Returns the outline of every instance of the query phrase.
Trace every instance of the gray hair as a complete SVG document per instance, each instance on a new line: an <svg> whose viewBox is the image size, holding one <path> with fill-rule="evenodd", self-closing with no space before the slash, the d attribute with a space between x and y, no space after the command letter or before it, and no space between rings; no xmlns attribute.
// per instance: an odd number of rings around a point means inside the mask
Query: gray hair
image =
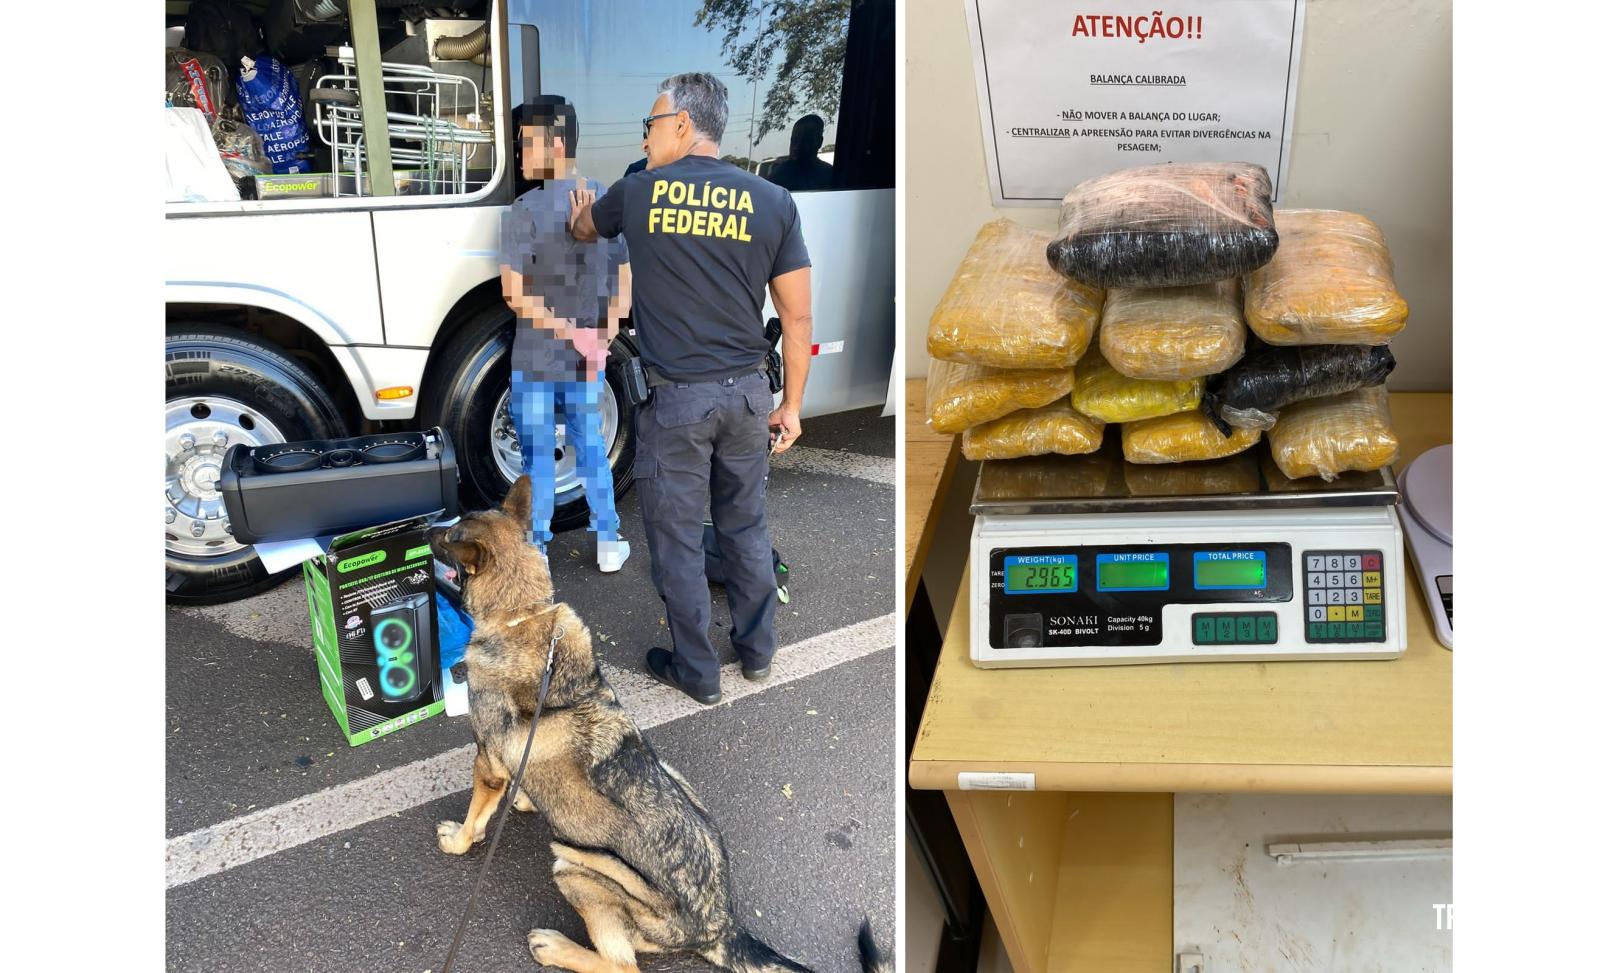
<svg viewBox="0 0 1600 973"><path fill-rule="evenodd" d="M673 110L687 112L696 130L710 141L720 143L728 116L728 91L725 85L710 73L695 72L675 75L665 79L657 90L667 94Z"/></svg>

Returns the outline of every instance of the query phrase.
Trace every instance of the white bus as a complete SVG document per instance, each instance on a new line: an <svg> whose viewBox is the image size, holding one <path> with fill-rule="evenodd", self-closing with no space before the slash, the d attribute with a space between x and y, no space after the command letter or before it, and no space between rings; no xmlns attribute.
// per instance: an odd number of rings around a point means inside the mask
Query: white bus
<svg viewBox="0 0 1600 973"><path fill-rule="evenodd" d="M721 149L733 159L760 159L788 152L788 123L806 112L824 115L834 153L832 190L795 193L813 263L815 341L805 414L816 415L886 403L894 348L893 9L891 0L816 4L820 15L837 17L838 90L836 111L817 112L805 91L782 126L768 103L778 67L752 82L722 58L723 33L695 24L702 0L457 0L461 19L404 21L411 7L375 0L395 170L417 157L399 136L419 105L394 78L421 70L467 78L480 92L477 109L448 119L487 133L449 183L435 182L433 195L371 195L373 180L363 171L364 194L169 203L164 229L167 370L165 524L168 600L192 604L232 600L275 584L249 546L234 542L217 484L227 447L442 425L456 444L464 505L488 505L502 497L522 464L507 407L512 316L500 297L496 257L501 213L514 197L508 118L515 105L533 94L562 94L579 113L579 173L609 185L642 153L639 123L665 76L709 69L730 87L730 121ZM374 0L274 0L261 6L268 48L329 42L299 68L319 170L359 171L360 127L328 133L339 108L360 114L348 7ZM619 365L638 352L627 329L612 348L604 426L619 497L632 483L633 419L616 394ZM556 530L586 525L588 512L571 457L558 456ZM483 61L433 61L437 35L464 36L487 24ZM186 3L167 3L169 28L183 24ZM344 67L327 53L347 44Z"/></svg>

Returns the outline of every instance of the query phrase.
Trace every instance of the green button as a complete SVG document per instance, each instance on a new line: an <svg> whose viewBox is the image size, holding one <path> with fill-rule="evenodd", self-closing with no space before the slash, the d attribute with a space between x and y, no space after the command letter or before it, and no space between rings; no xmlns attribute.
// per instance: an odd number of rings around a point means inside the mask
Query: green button
<svg viewBox="0 0 1600 973"><path fill-rule="evenodd" d="M1256 619L1252 616L1241 616L1236 621L1236 625L1239 642L1248 644L1256 641Z"/></svg>
<svg viewBox="0 0 1600 973"><path fill-rule="evenodd" d="M1383 620L1383 606L1375 604L1365 606L1364 615L1365 620L1369 623L1376 622L1381 623Z"/></svg>
<svg viewBox="0 0 1600 973"><path fill-rule="evenodd" d="M1370 639L1381 640L1384 635L1384 630L1381 622L1372 622L1370 621L1365 624L1365 636Z"/></svg>
<svg viewBox="0 0 1600 973"><path fill-rule="evenodd" d="M1214 619L1209 616L1196 616L1194 620L1194 641L1198 644L1208 644L1215 641L1215 632Z"/></svg>
<svg viewBox="0 0 1600 973"><path fill-rule="evenodd" d="M1234 643L1236 639L1235 628L1235 620L1231 617L1223 616L1216 619L1217 626L1217 640L1222 643Z"/></svg>
<svg viewBox="0 0 1600 973"><path fill-rule="evenodd" d="M1272 614L1267 614L1256 617L1256 625L1257 641L1264 643L1273 643L1277 642L1276 616Z"/></svg>
<svg viewBox="0 0 1600 973"><path fill-rule="evenodd" d="M1327 630L1327 623L1323 622L1312 622L1310 626L1311 633L1310 637L1315 640L1324 639L1328 637Z"/></svg>
<svg viewBox="0 0 1600 973"><path fill-rule="evenodd" d="M1341 622L1330 622L1328 625L1328 637L1331 639L1343 639L1345 636L1345 623Z"/></svg>

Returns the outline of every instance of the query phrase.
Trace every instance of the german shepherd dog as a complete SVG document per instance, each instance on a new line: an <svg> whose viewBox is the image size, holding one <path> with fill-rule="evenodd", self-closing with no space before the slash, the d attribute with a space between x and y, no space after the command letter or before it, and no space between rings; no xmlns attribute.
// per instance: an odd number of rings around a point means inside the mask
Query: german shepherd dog
<svg viewBox="0 0 1600 973"><path fill-rule="evenodd" d="M444 821L436 829L441 850L459 856L480 840L521 759L552 639L559 629L547 698L514 807L543 812L554 835L552 876L560 892L582 917L594 948L586 948L550 929L533 929L526 940L536 962L581 973L637 973L636 953L666 951L691 951L720 968L741 973L808 970L749 934L734 917L729 862L720 833L687 780L655 755L602 676L592 650L590 632L568 604L555 602L546 559L525 541L531 504L531 479L519 478L499 509L466 516L454 526L435 529L429 538L435 554L456 572L464 607L476 625L466 650L471 723L477 748L470 803L464 822ZM867 969L884 966L864 921L857 939Z"/></svg>

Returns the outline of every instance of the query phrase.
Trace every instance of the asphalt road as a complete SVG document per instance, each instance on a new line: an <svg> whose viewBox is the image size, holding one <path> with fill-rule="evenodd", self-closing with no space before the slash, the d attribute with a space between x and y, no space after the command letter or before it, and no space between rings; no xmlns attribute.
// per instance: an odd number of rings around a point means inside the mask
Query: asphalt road
<svg viewBox="0 0 1600 973"><path fill-rule="evenodd" d="M866 410L807 421L801 446L776 462L768 485L773 541L791 568L791 603L779 611L780 656L771 684L712 708L686 707L642 674L645 648L667 644L664 618L652 587L637 501L630 492L618 508L635 553L621 573L600 575L588 532L560 534L550 547L556 590L604 640L597 645L603 666L657 750L695 785L721 827L731 855L737 914L756 935L817 970L856 970L854 928L867 915L885 951L894 936L893 421ZM355 749L346 744L318 691L303 589L297 579L253 599L207 609L169 609L167 637L167 959L171 971L438 971L482 858L484 845L457 859L435 846L434 824L464 814L470 777L436 770L472 741L465 719L438 717ZM550 882L549 832L537 813L511 817L456 969L463 972L536 968L524 945L529 928L553 927L587 943L581 923ZM645 970L704 969L694 958L644 957ZM713 588L714 616L726 632L726 600ZM385 806L377 795L425 793L426 797Z"/></svg>

